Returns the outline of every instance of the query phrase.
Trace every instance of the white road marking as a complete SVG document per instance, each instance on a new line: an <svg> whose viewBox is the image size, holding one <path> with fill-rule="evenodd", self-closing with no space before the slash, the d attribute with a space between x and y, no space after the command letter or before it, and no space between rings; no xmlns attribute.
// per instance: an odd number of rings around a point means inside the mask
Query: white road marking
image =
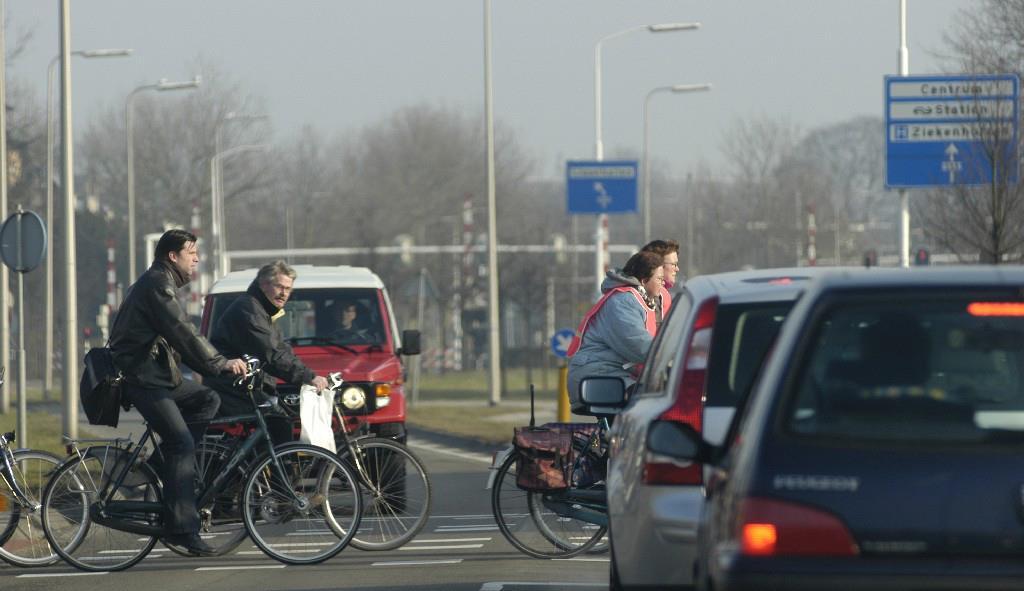
<svg viewBox="0 0 1024 591"><path fill-rule="evenodd" d="M406 551L441 550L446 549L471 549L482 548L484 544L454 544L452 545L422 546L418 547L402 546L397 549L401 551L405 550Z"/></svg>
<svg viewBox="0 0 1024 591"><path fill-rule="evenodd" d="M272 565L228 566L204 567L197 567L194 571L210 571L233 570L267 569L279 569L284 568L288 565L281 564L279 565Z"/></svg>
<svg viewBox="0 0 1024 591"><path fill-rule="evenodd" d="M433 530L433 533L454 533L480 531L494 531L498 529L498 525L478 525L474 526L470 525L471 526L439 526Z"/></svg>
<svg viewBox="0 0 1024 591"><path fill-rule="evenodd" d="M456 449L434 444L416 441L408 444L410 447L423 449L437 453L448 455L475 462L484 463L490 465L492 461L491 456L487 454L460 451Z"/></svg>
<svg viewBox="0 0 1024 591"><path fill-rule="evenodd" d="M551 587L555 589L561 589L567 587L593 587L599 589L606 589L607 585L595 583L557 582L488 582L483 584L479 591L501 591L507 586L542 586Z"/></svg>
<svg viewBox="0 0 1024 591"><path fill-rule="evenodd" d="M74 572L70 573L42 573L24 574L16 575L16 578L30 578L53 577L70 577L79 576L102 575L110 574L107 572Z"/></svg>
<svg viewBox="0 0 1024 591"><path fill-rule="evenodd" d="M484 538L456 538L420 539L412 540L408 543L416 544L417 543L443 543L466 542L491 541L493 538L489 537Z"/></svg>
<svg viewBox="0 0 1024 591"><path fill-rule="evenodd" d="M417 561L387 561L371 563L371 566L413 566L426 565L449 564L458 564L462 562L462 559L456 559L454 560Z"/></svg>

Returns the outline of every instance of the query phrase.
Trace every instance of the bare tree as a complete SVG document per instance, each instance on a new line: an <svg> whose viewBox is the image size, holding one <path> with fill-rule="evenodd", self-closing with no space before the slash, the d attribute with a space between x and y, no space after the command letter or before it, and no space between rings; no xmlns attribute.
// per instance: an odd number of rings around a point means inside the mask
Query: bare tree
<svg viewBox="0 0 1024 591"><path fill-rule="evenodd" d="M983 263L1019 262L1024 254L1024 192L1009 173L1017 171L1021 154L1019 137L1016 145L1011 145L1012 138L1004 125L989 123L980 119L974 124L980 132L982 149L973 162L968 159L965 166L984 166L992 171L992 183L983 186L971 187L957 184L947 189L930 191L912 198L914 216L923 221L925 235L936 244L967 261L975 256ZM959 12L945 38L951 50L945 57L947 62L962 71L974 74L1022 74L1024 68L1024 0L983 0Z"/></svg>

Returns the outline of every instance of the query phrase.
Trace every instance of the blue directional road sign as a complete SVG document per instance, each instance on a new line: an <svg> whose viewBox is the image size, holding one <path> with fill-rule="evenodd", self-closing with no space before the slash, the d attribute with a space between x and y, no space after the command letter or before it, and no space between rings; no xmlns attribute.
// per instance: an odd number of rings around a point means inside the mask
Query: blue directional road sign
<svg viewBox="0 0 1024 591"><path fill-rule="evenodd" d="M632 213L637 211L637 161L568 161L566 181L568 213L572 214L607 213Z"/></svg>
<svg viewBox="0 0 1024 591"><path fill-rule="evenodd" d="M557 356L561 358L567 357L568 353L568 349L575 335L575 330L564 328L557 331L551 338L551 344L552 352Z"/></svg>
<svg viewBox="0 0 1024 591"><path fill-rule="evenodd" d="M954 76L886 76L886 186L892 188L910 188L989 184L993 181L993 160L1001 183L1016 183L1018 179L1017 153L1019 78L1015 75L962 75ZM1000 155L994 159L990 154L994 151Z"/></svg>

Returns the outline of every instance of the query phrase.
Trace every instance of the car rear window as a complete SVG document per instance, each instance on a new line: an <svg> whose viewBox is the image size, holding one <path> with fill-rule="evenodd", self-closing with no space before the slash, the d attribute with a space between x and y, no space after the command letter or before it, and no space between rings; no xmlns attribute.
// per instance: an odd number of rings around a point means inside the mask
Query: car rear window
<svg viewBox="0 0 1024 591"><path fill-rule="evenodd" d="M981 442L1024 437L1024 306L1013 293L972 293L956 295L902 294L887 301L839 300L832 304L809 334L813 335L798 373L795 390L785 417L790 431L800 434L872 440Z"/></svg>
<svg viewBox="0 0 1024 591"><path fill-rule="evenodd" d="M777 335L786 315L792 307L793 302L765 302L752 304L719 305L712 333L711 349L708 364L708 378L705 406L735 406L750 385Z"/></svg>

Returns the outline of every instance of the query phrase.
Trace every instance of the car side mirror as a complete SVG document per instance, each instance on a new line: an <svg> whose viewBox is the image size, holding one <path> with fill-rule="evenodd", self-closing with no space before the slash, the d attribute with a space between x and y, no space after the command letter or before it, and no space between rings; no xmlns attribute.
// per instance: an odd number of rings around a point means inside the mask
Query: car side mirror
<svg viewBox="0 0 1024 591"><path fill-rule="evenodd" d="M608 414L615 414L627 403L626 389L624 380L619 377L595 377L583 378L580 384L580 401L588 407L590 413L595 415Z"/></svg>
<svg viewBox="0 0 1024 591"><path fill-rule="evenodd" d="M647 449L653 453L666 456L680 460L686 460L701 463L713 463L715 447L705 441L699 433L690 425L673 421L658 420L651 423L647 435Z"/></svg>
<svg viewBox="0 0 1024 591"><path fill-rule="evenodd" d="M398 353L405 356L417 355L421 353L421 334L419 330L409 329L402 331L402 346Z"/></svg>

